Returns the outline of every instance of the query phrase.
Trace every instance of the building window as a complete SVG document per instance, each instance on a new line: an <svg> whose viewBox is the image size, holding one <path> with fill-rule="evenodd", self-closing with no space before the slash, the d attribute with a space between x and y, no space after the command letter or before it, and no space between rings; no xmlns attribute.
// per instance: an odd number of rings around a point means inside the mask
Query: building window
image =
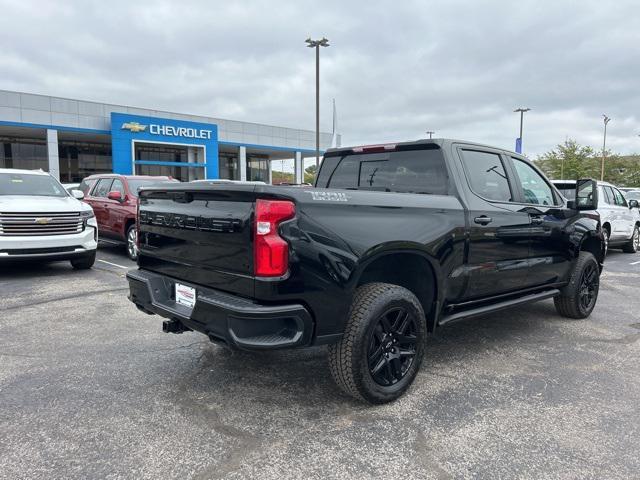
<svg viewBox="0 0 640 480"><path fill-rule="evenodd" d="M268 162L269 161L267 156L250 155L252 156L247 156L247 180L252 181L262 181L268 184L269 180Z"/></svg>
<svg viewBox="0 0 640 480"><path fill-rule="evenodd" d="M136 142L135 147L135 160L140 161L176 162L188 162L188 151L187 147L153 144L140 143Z"/></svg>
<svg viewBox="0 0 640 480"><path fill-rule="evenodd" d="M58 147L59 155L60 181L64 183L75 183L79 182L86 177L93 174L112 173L112 156L111 145L107 143L77 142L75 141L59 140Z"/></svg>
<svg viewBox="0 0 640 480"><path fill-rule="evenodd" d="M42 139L7 137L0 137L0 168L15 168L32 170L37 169L48 171L48 158L46 141Z"/></svg>
<svg viewBox="0 0 640 480"><path fill-rule="evenodd" d="M236 180L240 180L239 169L239 161L236 155L220 152L219 155L219 178L223 179Z"/></svg>

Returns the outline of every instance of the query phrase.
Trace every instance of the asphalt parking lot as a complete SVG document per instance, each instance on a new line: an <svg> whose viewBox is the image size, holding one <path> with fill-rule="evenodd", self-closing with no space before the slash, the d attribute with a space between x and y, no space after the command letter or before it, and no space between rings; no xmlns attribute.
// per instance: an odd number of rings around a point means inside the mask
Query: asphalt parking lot
<svg viewBox="0 0 640 480"><path fill-rule="evenodd" d="M558 317L549 301L448 326L431 339L423 368L409 394L392 404L376 407L362 405L339 393L331 381L323 348L260 354L233 353L211 343L201 334L166 335L161 332L161 318L140 313L126 298L125 271L133 265L119 248L109 247L99 250L99 260L91 271L73 271L68 263L3 267L0 276L0 479L101 478L501 478L639 478L640 467L640 256L611 251L602 279L599 302L592 316L583 322Z"/></svg>

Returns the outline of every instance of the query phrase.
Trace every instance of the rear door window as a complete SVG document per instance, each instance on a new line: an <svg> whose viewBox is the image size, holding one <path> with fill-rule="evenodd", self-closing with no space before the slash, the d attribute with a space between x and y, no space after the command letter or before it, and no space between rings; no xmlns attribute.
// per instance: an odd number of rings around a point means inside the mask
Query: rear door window
<svg viewBox="0 0 640 480"><path fill-rule="evenodd" d="M611 187L607 186L603 186L602 188L604 193L605 198L604 199L605 203L609 204L610 205L615 205L615 198L612 190Z"/></svg>
<svg viewBox="0 0 640 480"><path fill-rule="evenodd" d="M439 147L431 145L421 146L400 147L396 150L370 153L350 153L342 156L328 157L324 160L317 182L317 187L328 188L340 188L405 193L436 194L444 195L448 193L448 175L443 154Z"/></svg>
<svg viewBox="0 0 640 480"><path fill-rule="evenodd" d="M513 198L509 184L507 175L500 155L495 153L482 151L462 149L462 160L470 187L476 194L488 200L510 202Z"/></svg>

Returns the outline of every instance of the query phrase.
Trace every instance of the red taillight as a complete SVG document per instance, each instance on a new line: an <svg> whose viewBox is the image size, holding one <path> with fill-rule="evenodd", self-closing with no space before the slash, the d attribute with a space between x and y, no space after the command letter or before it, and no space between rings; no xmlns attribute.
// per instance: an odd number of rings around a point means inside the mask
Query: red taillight
<svg viewBox="0 0 640 480"><path fill-rule="evenodd" d="M278 226L281 222L293 218L295 214L295 205L292 201L269 200L257 199L256 206L254 232L254 270L256 276L273 277L284 275L288 269L288 243L278 235Z"/></svg>

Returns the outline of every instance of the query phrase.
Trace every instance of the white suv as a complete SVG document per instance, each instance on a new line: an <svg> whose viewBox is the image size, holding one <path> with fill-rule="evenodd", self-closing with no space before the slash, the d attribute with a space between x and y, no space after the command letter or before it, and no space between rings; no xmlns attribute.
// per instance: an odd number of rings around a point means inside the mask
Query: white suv
<svg viewBox="0 0 640 480"><path fill-rule="evenodd" d="M636 253L640 248L640 213L637 200L627 200L617 187L606 182L598 181L598 210L605 239L605 249L612 247L617 247L628 253ZM553 180L552 182L567 199L574 199L576 180Z"/></svg>
<svg viewBox="0 0 640 480"><path fill-rule="evenodd" d="M46 260L69 260L75 269L90 269L95 262L98 234L98 228L92 208L79 200L85 195L76 189L71 194L54 178L46 172L37 171L0 168L0 261L7 260L39 259Z"/></svg>

